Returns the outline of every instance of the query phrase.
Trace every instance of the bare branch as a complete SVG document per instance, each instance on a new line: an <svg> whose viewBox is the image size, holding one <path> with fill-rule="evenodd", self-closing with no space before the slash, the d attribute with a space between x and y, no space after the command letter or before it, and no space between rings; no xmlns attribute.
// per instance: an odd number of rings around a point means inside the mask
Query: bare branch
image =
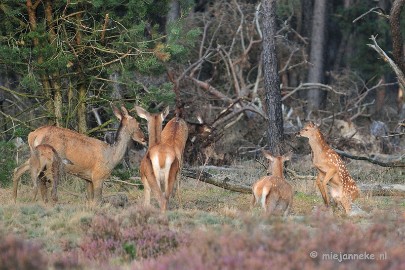
<svg viewBox="0 0 405 270"><path fill-rule="evenodd" d="M397 76L399 82L402 88L405 89L405 77L403 73L393 60L386 54L384 50L380 49L382 48L377 44L376 37L372 35L370 39L373 41L373 44L368 44L368 46L374 49L383 59L386 62L391 66Z"/></svg>

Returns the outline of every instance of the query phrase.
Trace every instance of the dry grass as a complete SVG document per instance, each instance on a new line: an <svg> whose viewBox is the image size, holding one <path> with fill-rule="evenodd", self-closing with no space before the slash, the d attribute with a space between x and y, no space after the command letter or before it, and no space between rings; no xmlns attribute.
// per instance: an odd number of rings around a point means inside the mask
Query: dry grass
<svg viewBox="0 0 405 270"><path fill-rule="evenodd" d="M221 231L228 227L234 228L249 227L245 220L268 223L275 222L267 217L263 217L261 209L257 207L250 209L251 195L232 192L188 178L183 178L180 183L180 190L174 193L169 205L170 211L162 215L158 210L145 210L141 206L143 199L143 191L134 187L110 182L106 183L103 196L119 193L127 194L129 204L124 208L115 208L108 204L100 207L91 207L86 205L85 188L85 182L79 179L69 177L62 182L58 189L59 203L55 205L45 205L39 200L32 202L32 190L29 181L26 176L20 185L17 204L12 203L11 188L0 189L0 234L13 234L25 239L31 239L39 243L45 254L60 254L70 256L72 251L79 249L79 261L83 261L79 246L83 250L90 248L81 246L95 217L101 216L108 217L125 227L136 219L147 220L147 224L160 224L181 235L193 234L196 230L209 231ZM405 214L405 199L400 197L372 197L366 195L355 201L369 216L350 218L345 216L339 211L332 215L337 225L342 222L351 222L355 224L373 224L374 218L384 213L392 216L395 221ZM312 180L293 179L291 174L286 174L287 179L291 182L295 190L294 200L289 221L281 221L290 224L314 215L318 211L329 212L322 209L322 199ZM404 181L402 171L397 170L381 168L360 162L351 162L347 165L354 178L363 183L384 183ZM263 166L256 162L249 161L237 164L231 169L224 169L222 173L233 180L250 185L266 173ZM315 171L311 168L309 156L294 159L286 166L300 175L314 175ZM118 265L129 265L125 256L117 253ZM162 235L161 229L152 229L153 235ZM129 245L124 247L125 252L132 252L133 247ZM152 200L153 206L157 209L157 202ZM134 217L135 212L139 212L140 217Z"/></svg>

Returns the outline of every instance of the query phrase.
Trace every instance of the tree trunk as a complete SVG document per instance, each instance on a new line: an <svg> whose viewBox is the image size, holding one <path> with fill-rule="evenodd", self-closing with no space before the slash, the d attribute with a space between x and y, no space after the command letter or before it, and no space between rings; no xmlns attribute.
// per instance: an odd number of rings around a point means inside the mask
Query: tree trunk
<svg viewBox="0 0 405 270"><path fill-rule="evenodd" d="M168 10L167 17L166 26L171 23L177 20L180 16L180 4L179 0L171 0L169 6L169 12Z"/></svg>
<svg viewBox="0 0 405 270"><path fill-rule="evenodd" d="M77 70L79 81L78 80L77 103L78 101L77 108L77 124L78 124L77 128L78 132L83 133L87 132L86 109L86 100L87 94L86 79L83 73L83 68L81 64L79 59L76 59L77 63ZM82 42L82 36L81 29L78 27L76 31L76 43L79 47ZM81 25L82 18L82 14L76 14L76 18L78 25Z"/></svg>
<svg viewBox="0 0 405 270"><path fill-rule="evenodd" d="M283 121L281 104L280 80L278 74L277 60L275 44L276 30L276 0L262 0L263 14L263 57L262 55L263 66L265 97L265 101L268 119L267 132L269 149L273 155L281 155L283 147Z"/></svg>
<svg viewBox="0 0 405 270"><path fill-rule="evenodd" d="M309 69L308 80L309 83L323 83L324 77L323 67L324 65L324 52L325 36L326 20L327 0L315 0L313 17L312 26L311 43L310 58L311 65ZM317 111L320 107L324 98L322 91L318 88L314 88L308 91L308 99L309 109Z"/></svg>
<svg viewBox="0 0 405 270"><path fill-rule="evenodd" d="M86 111L86 95L87 97L86 91L86 87L82 81L79 85L78 94L78 106L77 113L78 127L78 132L83 133L85 133L87 130Z"/></svg>
<svg viewBox="0 0 405 270"><path fill-rule="evenodd" d="M62 92L59 72L55 72L50 76L50 83L53 89L53 102L54 110L56 125L61 127L63 119L62 110L63 101L62 96ZM58 38L55 29L53 16L52 3L50 0L45 0L45 15L48 28L49 36L49 43L54 45L57 41L55 40Z"/></svg>
<svg viewBox="0 0 405 270"><path fill-rule="evenodd" d="M47 109L49 114L54 116L55 114L54 107L52 101L52 95L51 86L46 74L45 71L42 71L40 77L41 82L45 97L47 98L45 106ZM30 31L35 32L37 29L37 23L36 10L38 6L41 2L37 1L33 4L31 0L27 0L26 4L27 8L27 11L29 19ZM40 46L38 37L34 37L33 40L34 47L39 48ZM43 57L39 54L37 61L40 65L44 63ZM50 117L47 122L52 125L54 121Z"/></svg>
<svg viewBox="0 0 405 270"><path fill-rule="evenodd" d="M405 4L405 0L395 0L392 7L390 14L390 25L392 37L393 55L394 60L404 75L405 73L405 68L404 49L404 45L402 40L401 31L401 12Z"/></svg>

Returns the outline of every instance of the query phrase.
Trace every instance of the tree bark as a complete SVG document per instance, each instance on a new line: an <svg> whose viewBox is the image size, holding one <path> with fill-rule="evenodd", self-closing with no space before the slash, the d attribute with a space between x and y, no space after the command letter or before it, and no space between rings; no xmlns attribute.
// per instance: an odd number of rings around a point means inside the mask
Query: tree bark
<svg viewBox="0 0 405 270"><path fill-rule="evenodd" d="M167 14L166 25L166 26L171 23L177 20L180 16L180 4L179 0L171 0L169 4L169 10Z"/></svg>
<svg viewBox="0 0 405 270"><path fill-rule="evenodd" d="M51 86L46 74L45 71L41 71L41 75L40 76L41 82L45 97L47 98L45 106L47 108L49 115L55 115L54 107L52 101L52 95ZM26 5L27 7L27 11L29 19L30 31L33 32L37 30L37 23L36 10L41 1L36 1L34 4L31 0L27 0ZM41 47L38 37L34 37L33 40L34 47ZM39 55L37 59L38 64L40 65L44 63L43 55ZM50 117L47 122L51 125L54 122Z"/></svg>
<svg viewBox="0 0 405 270"><path fill-rule="evenodd" d="M401 34L401 12L405 4L405 0L395 0L392 7L390 14L390 25L392 37L393 55L394 60L404 75L405 73L405 67L404 50L404 46Z"/></svg>
<svg viewBox="0 0 405 270"><path fill-rule="evenodd" d="M268 119L267 127L268 147L272 154L277 156L282 154L283 144L283 126L282 107L280 85L280 80L278 74L278 69L275 43L276 31L276 0L262 0L263 16L263 54L262 54L264 81L265 97L265 101Z"/></svg>
<svg viewBox="0 0 405 270"><path fill-rule="evenodd" d="M55 72L50 76L50 83L53 89L53 103L56 125L61 126L63 120L62 109L62 105L63 101L62 96L62 92L59 72ZM52 7L52 2L49 0L45 0L45 15L47 23L49 35L49 44L55 44L57 37L55 30Z"/></svg>
<svg viewBox="0 0 405 270"><path fill-rule="evenodd" d="M80 59L75 59L78 61L77 66L77 71L79 80L78 84L77 101L78 102L77 107L77 121L78 125L77 128L78 132L83 133L87 132L86 109L86 100L87 94L86 79L83 73L83 68L79 60ZM82 42L82 35L80 27L82 18L82 16L79 12L76 17L78 27L76 31L76 43L79 47Z"/></svg>
<svg viewBox="0 0 405 270"><path fill-rule="evenodd" d="M325 36L326 20L327 0L315 0L314 7L312 26L310 60L312 64L309 69L308 78L308 83L323 83L324 79L324 74L323 70L324 64L324 52ZM308 91L308 104L310 109L315 111L319 110L323 101L324 97L323 92L319 88L315 88Z"/></svg>

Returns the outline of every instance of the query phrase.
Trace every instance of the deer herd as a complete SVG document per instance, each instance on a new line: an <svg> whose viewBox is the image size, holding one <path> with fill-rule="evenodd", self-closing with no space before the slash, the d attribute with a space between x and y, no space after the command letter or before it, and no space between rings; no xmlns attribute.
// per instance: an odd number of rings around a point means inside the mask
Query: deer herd
<svg viewBox="0 0 405 270"><path fill-rule="evenodd" d="M119 122L119 127L116 133L115 143L111 144L68 129L54 126L43 126L31 132L28 136L30 155L29 159L15 169L13 179L13 198L16 203L19 178L29 169L33 183L35 200L39 186L43 202L48 202L48 181L52 185L51 195L53 202L57 201L57 187L62 174L66 172L84 179L87 183L87 194L89 202L96 204L102 203L102 195L103 183L110 176L112 171L122 159L131 140L146 145L145 137L136 119L130 115L127 109L123 106L119 109L113 106L113 111ZM161 210L166 212L169 199L182 167L184 151L189 132L187 124L182 118L176 115L163 127L163 123L169 112L169 106L159 113L151 113L136 105L135 110L138 116L147 120L148 138L148 149L140 164L140 177L144 187L144 205L150 205L151 193L157 200ZM296 136L308 138L313 155L312 162L317 171L316 184L320 191L325 205L330 206L329 193L335 204L340 205L348 215L351 211L351 204L359 195L359 190L341 158L326 142L317 125L309 121ZM266 214L279 214L288 215L292 205L294 192L291 184L284 178L283 171L284 162L291 159L291 152L281 156L275 156L268 151L262 149L262 153L269 162L268 171L269 175L264 176L252 185L252 206L259 202Z"/></svg>

